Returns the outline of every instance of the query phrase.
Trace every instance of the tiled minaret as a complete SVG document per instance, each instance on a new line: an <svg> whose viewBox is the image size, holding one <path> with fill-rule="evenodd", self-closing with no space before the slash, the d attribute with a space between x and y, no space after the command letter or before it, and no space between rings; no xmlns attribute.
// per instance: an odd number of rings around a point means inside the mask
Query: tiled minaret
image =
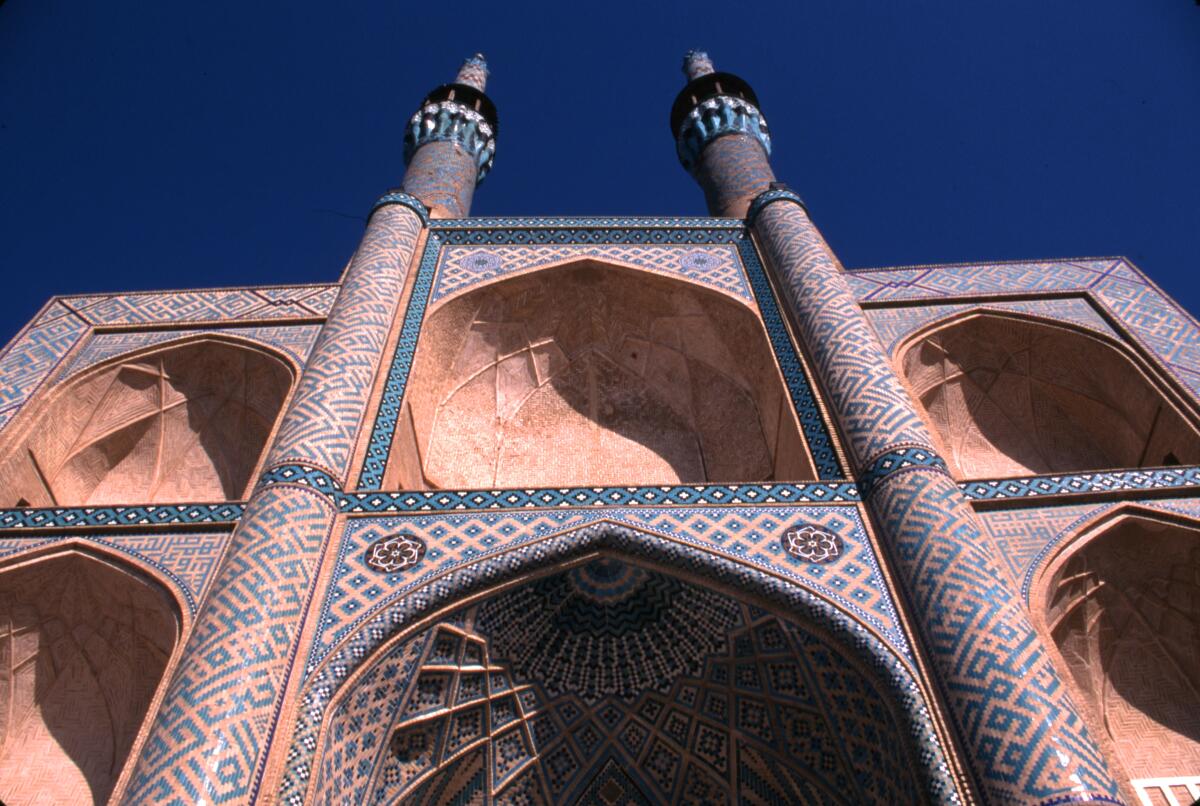
<svg viewBox="0 0 1200 806"><path fill-rule="evenodd" d="M1117 789L1048 655L1013 591L1003 582L1004 572L980 522L934 448L932 437L847 285L842 266L813 223L798 195L776 184L768 160L771 144L757 99L746 81L715 71L705 53L690 52L683 65L689 81L676 100L671 121L681 162L703 187L712 215L745 217L791 315L840 430L863 497L905 595L909 612L957 741L967 750L969 784L979 800L991 804L1116 803Z"/></svg>
<svg viewBox="0 0 1200 806"><path fill-rule="evenodd" d="M249 803L274 792L266 755L273 736L287 735L296 709L283 706L296 693L294 668L315 582L338 510L338 494L350 484L351 465L371 390L413 261L414 250L431 216L466 217L476 184L491 167L495 144L495 110L482 92L487 71L481 55L467 59L455 82L432 91L413 118L405 142L409 168L401 190L386 194L375 205L362 240L344 276L340 292L308 360L296 391L283 416L260 480L246 508L209 597L200 613L124 793L124 803Z"/></svg>
<svg viewBox="0 0 1200 806"><path fill-rule="evenodd" d="M405 135L405 155L407 167L402 189L424 202L433 218L461 218L468 215L475 187L489 172L494 158L498 125L495 107L485 93L488 69L482 53L465 60L454 83L443 85L428 94L410 120Z"/></svg>

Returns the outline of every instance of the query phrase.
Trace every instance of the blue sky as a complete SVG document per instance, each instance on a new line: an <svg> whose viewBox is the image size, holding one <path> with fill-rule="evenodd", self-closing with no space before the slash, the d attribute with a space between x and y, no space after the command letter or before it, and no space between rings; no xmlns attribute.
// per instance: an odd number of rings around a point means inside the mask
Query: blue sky
<svg viewBox="0 0 1200 806"><path fill-rule="evenodd" d="M451 79L463 56L480 49L488 55L501 126L495 169L476 194L474 214L704 214L703 195L676 161L668 126L670 104L684 81L678 65L686 48L700 47L755 86L774 135L776 173L805 197L819 226L848 267L1125 254L1192 312L1200 311L1195 265L1200 252L1200 7L1190 0L978 3L974 2L546 3L64 3L51 0L9 0L0 5L0 265L9 281L5 342L51 294L333 280L360 237L370 202L402 177L402 128L426 90Z"/></svg>

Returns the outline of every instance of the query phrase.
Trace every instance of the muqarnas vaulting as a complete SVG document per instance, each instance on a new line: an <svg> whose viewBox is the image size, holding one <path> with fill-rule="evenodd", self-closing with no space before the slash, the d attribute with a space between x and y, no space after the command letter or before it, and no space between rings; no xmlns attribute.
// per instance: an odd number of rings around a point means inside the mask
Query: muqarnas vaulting
<svg viewBox="0 0 1200 806"><path fill-rule="evenodd" d="M405 132L406 177L373 206L362 242L341 278L329 284L55 297L0 355L0 698L0 798L6 803L560 804L794 803L1179 804L1200 796L1200 326L1124 258L845 270L819 234L801 197L773 176L769 123L751 85L692 51L669 119L678 157L705 193L711 218L470 218L475 186L493 172L500 126L481 55L423 100Z"/></svg>

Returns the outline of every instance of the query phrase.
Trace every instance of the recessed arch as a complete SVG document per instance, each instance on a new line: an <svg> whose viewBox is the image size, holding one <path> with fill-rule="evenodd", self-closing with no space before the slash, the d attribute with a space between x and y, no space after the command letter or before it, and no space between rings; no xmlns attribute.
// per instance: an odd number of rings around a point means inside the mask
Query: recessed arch
<svg viewBox="0 0 1200 806"><path fill-rule="evenodd" d="M124 768L176 648L183 618L177 601L163 585L116 555L73 541L40 554L15 558L0 568L0 800L5 802L106 803Z"/></svg>
<svg viewBox="0 0 1200 806"><path fill-rule="evenodd" d="M1109 755L1119 764L1136 790L1152 781L1194 775L1200 767L1200 615L1200 522L1140 506L1121 506L1092 519L1061 544L1035 575L1030 605L1052 645L1052 655L1076 688Z"/></svg>
<svg viewBox="0 0 1200 806"><path fill-rule="evenodd" d="M1017 314L974 310L936 323L909 338L896 352L900 372L924 413L950 465L961 478L981 478L1200 463L1200 434L1147 364L1124 346L1102 335L1073 325Z"/></svg>
<svg viewBox="0 0 1200 806"><path fill-rule="evenodd" d="M377 651L330 705L308 802L438 803L452 792L470 791L478 802L570 803L585 793L607 792L612 803L730 802L752 792L770 802L923 803L926 771L907 730L907 715L877 670L818 626L797 622L666 569L630 560L628 555L601 550L494 592Z"/></svg>
<svg viewBox="0 0 1200 806"><path fill-rule="evenodd" d="M924 696L903 653L883 641L868 627L819 594L772 575L748 572L744 563L620 523L602 522L565 532L536 543L516 547L489 558L485 574L476 567L462 567L406 595L387 610L357 626L332 653L324 656L305 683L307 708L300 717L291 744L296 758L280 789L280 799L306 798L306 802L320 802L306 770L317 770L314 759L325 751L338 732L330 728L331 700L345 696L368 672L368 663L439 622L447 614L546 576L606 555L713 590L798 623L815 625L863 667L872 669L905 726L905 735L925 748L924 761L913 762L926 797L937 802L957 790L947 771L938 734L931 722Z"/></svg>
<svg viewBox="0 0 1200 806"><path fill-rule="evenodd" d="M275 353L241 340L205 336L170 343L107 361L49 389L23 417L23 426L6 441L6 459L0 467L0 486L11 505L57 506L230 500L244 497L295 376L289 363Z"/></svg>
<svg viewBox="0 0 1200 806"><path fill-rule="evenodd" d="M807 480L816 476L761 320L748 306L706 286L645 271L585 260L500 279L444 301L429 312L422 330L384 483L395 488L474 488Z"/></svg>

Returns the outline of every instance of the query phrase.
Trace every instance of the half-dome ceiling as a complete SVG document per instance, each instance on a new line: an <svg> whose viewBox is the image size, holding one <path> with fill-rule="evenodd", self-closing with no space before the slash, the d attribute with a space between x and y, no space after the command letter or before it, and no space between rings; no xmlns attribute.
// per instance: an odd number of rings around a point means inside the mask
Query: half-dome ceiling
<svg viewBox="0 0 1200 806"><path fill-rule="evenodd" d="M902 371L941 442L948 459L964 478L979 478L1200 462L1200 436L1132 361L1108 343L1075 330L1013 318L980 314L935 331L909 347L901 359Z"/></svg>
<svg viewBox="0 0 1200 806"><path fill-rule="evenodd" d="M243 496L292 382L291 372L282 361L262 351L207 338L112 363L50 392L38 408L29 413L32 421L0 470L0 483L9 504L41 506L148 503L237 499Z"/></svg>
<svg viewBox="0 0 1200 806"><path fill-rule="evenodd" d="M578 264L505 280L450 300L430 314L423 330L389 470L390 487L470 488L812 479L813 471L761 323L749 308L714 291L644 273L594 264Z"/></svg>

